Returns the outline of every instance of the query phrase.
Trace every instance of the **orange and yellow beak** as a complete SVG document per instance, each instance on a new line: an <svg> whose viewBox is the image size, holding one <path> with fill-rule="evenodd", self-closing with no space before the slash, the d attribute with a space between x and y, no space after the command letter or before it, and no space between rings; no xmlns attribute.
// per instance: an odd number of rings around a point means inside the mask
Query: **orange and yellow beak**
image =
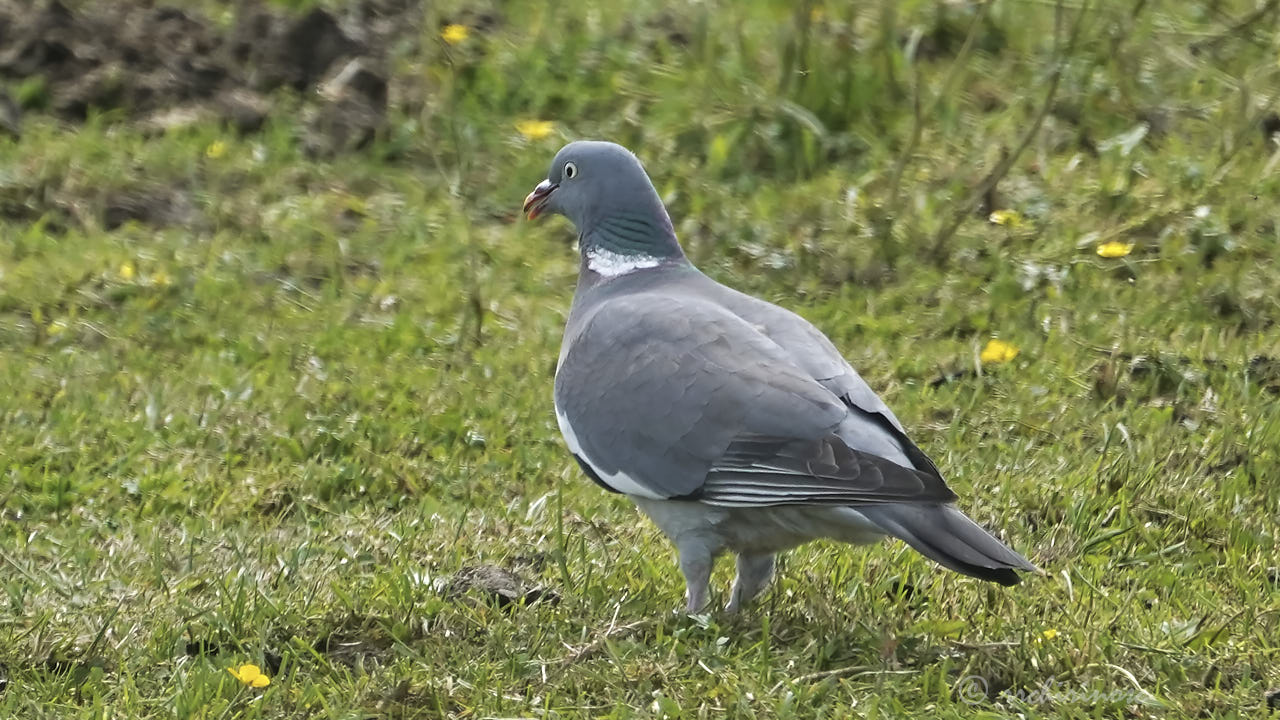
<svg viewBox="0 0 1280 720"><path fill-rule="evenodd" d="M524 202L523 211L530 220L536 219L543 211L550 195L557 189L558 185L553 183L549 180L543 180L540 184L535 187L533 191L528 194Z"/></svg>

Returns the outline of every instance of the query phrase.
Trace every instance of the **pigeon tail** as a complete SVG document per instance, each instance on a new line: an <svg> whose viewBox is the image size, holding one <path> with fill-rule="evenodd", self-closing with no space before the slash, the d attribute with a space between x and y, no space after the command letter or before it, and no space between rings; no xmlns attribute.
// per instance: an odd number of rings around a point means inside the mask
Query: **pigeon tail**
<svg viewBox="0 0 1280 720"><path fill-rule="evenodd" d="M890 534L902 540L919 552L951 570L974 577L1008 586L1020 583L1020 578L1015 571L1042 573L1037 567L988 533L957 509L949 505L888 503L877 505L864 505L857 508L860 513Z"/></svg>

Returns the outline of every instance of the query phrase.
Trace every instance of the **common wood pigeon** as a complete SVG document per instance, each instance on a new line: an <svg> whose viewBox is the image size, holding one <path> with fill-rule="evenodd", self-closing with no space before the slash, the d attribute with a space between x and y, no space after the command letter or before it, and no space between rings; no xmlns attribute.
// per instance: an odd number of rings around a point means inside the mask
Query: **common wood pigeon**
<svg viewBox="0 0 1280 720"><path fill-rule="evenodd" d="M635 154L612 142L583 141L567 144L554 158L547 177L525 199L524 210L530 219L546 213L565 215L579 230L580 276L564 334L554 385L555 413L566 444L586 475L606 490L627 495L675 544L686 583L687 612L705 607L713 559L727 550L737 554L737 574L726 609L733 612L760 593L772 578L776 553L819 538L866 544L891 534L950 570L1010 586L1020 581L1016 571L1040 571L960 512L936 465L908 438L901 423L821 332L793 312L721 285L697 270L683 254L664 206Z"/></svg>

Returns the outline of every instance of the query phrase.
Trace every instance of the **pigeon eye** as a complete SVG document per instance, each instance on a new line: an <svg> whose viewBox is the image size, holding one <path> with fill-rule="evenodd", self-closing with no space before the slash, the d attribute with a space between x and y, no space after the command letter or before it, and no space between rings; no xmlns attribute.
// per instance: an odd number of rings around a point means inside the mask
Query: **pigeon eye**
<svg viewBox="0 0 1280 720"><path fill-rule="evenodd" d="M567 162L564 167L563 172L566 179L572 179L578 175L576 164L572 162Z"/></svg>

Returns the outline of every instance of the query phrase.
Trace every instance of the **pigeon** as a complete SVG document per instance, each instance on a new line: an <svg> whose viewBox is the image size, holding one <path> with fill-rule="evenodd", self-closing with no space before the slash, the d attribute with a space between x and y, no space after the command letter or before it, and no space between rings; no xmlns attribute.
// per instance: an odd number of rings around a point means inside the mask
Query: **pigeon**
<svg viewBox="0 0 1280 720"><path fill-rule="evenodd" d="M686 583L685 610L692 615L707 606L713 560L728 551L736 554L736 574L725 609L733 613L754 599L771 583L777 553L820 538L865 545L892 535L949 570L1007 586L1020 582L1019 572L1042 571L963 515L936 465L907 435L902 423L817 328L793 312L722 285L696 269L683 252L666 209L637 156L619 144L577 140L557 152L547 175L524 200L524 212L530 220L546 214L564 215L577 229L580 254L579 278L565 328L554 380L554 411L564 441L583 472L603 489L625 495L674 543Z"/></svg>

